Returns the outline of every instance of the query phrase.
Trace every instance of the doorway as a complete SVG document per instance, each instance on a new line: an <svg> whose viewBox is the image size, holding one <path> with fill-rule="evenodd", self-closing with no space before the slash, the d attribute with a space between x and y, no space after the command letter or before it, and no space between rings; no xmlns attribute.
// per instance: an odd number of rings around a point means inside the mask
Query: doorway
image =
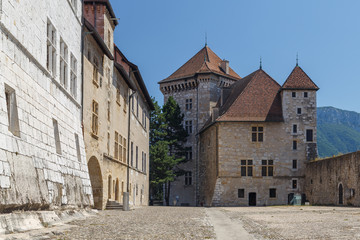
<svg viewBox="0 0 360 240"><path fill-rule="evenodd" d="M295 193L291 193L289 194L288 195L288 205L292 205L293 204L294 194Z"/></svg>
<svg viewBox="0 0 360 240"><path fill-rule="evenodd" d="M88 166L91 184L93 192L94 206L94 208L101 210L103 201L102 202L103 194L103 185L101 171L100 166L98 161L95 157L91 157L88 163Z"/></svg>
<svg viewBox="0 0 360 240"><path fill-rule="evenodd" d="M342 205L343 203L343 187L341 183L339 186L339 204Z"/></svg>
<svg viewBox="0 0 360 240"><path fill-rule="evenodd" d="M256 193L252 192L250 192L249 195L249 206L256 206Z"/></svg>
<svg viewBox="0 0 360 240"><path fill-rule="evenodd" d="M116 179L115 190L115 201L119 201L119 181L120 180Z"/></svg>

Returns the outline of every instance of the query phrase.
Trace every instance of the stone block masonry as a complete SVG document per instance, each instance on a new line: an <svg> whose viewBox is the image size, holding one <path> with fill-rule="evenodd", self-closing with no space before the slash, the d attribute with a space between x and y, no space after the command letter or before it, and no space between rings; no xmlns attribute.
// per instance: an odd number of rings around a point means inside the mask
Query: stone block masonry
<svg viewBox="0 0 360 240"><path fill-rule="evenodd" d="M8 212L18 209L49 209L89 206L93 204L91 187L86 160L81 123L81 64L81 21L81 10L81 2L77 0L77 5L71 5L71 1L14 1L4 0L0 2L2 11L0 18L0 212ZM48 43L49 38L48 25L50 21L57 31L51 36L56 57L53 61L54 67L51 72L48 65L49 61ZM64 70L64 83L60 81L61 62L60 55L63 48L59 42L66 42L67 54L63 54L64 60L68 65ZM75 60L75 90L71 91L70 83L70 56Z"/></svg>

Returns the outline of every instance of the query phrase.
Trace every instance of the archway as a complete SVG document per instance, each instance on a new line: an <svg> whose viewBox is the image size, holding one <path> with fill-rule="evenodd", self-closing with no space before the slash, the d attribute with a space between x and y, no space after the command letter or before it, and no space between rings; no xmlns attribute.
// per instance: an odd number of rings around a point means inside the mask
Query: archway
<svg viewBox="0 0 360 240"><path fill-rule="evenodd" d="M103 190L101 169L98 161L96 157L91 157L88 163L88 166L90 178L93 194L94 204L94 208L101 210L102 208L102 202Z"/></svg>
<svg viewBox="0 0 360 240"><path fill-rule="evenodd" d="M118 201L119 201L119 181L117 177L115 185L115 200Z"/></svg>
<svg viewBox="0 0 360 240"><path fill-rule="evenodd" d="M111 195L112 191L112 178L110 174L108 177L108 199L111 199L112 193Z"/></svg>
<svg viewBox="0 0 360 240"><path fill-rule="evenodd" d="M339 185L339 204L341 204L342 206L343 202L343 187L341 183Z"/></svg>

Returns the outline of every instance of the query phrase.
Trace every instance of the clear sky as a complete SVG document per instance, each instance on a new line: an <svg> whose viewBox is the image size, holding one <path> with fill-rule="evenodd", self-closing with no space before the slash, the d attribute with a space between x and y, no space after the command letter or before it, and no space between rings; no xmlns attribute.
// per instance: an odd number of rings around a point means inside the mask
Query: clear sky
<svg viewBox="0 0 360 240"><path fill-rule="evenodd" d="M208 36L208 45L220 58L224 58L230 61L230 65L240 76L244 77L259 68L259 60L261 55L263 63L263 69L279 83L283 84L295 65L297 52L299 56L299 64L310 77L320 88L318 92L318 106L333 106L338 108L360 112L360 0L354 0L228 0L133 0L129 1L117 0L110 0L116 15L120 20L115 32L115 42L128 59L138 65L149 92L153 96L162 104L163 98L157 82L169 76L203 47L205 43L205 31Z"/></svg>

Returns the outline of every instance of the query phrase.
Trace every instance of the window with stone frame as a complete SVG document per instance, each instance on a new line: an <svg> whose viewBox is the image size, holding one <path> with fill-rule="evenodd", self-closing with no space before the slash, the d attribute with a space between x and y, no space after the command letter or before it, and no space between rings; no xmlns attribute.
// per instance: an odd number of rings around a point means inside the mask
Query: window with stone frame
<svg viewBox="0 0 360 240"><path fill-rule="evenodd" d="M253 176L253 160L241 160L241 176Z"/></svg>
<svg viewBox="0 0 360 240"><path fill-rule="evenodd" d="M77 61L72 53L70 56L70 64L71 68L70 75L70 91L71 95L75 98L77 97Z"/></svg>
<svg viewBox="0 0 360 240"><path fill-rule="evenodd" d="M293 124L292 131L293 133L297 133L297 124Z"/></svg>
<svg viewBox="0 0 360 240"><path fill-rule="evenodd" d="M192 108L192 99L186 99L186 110L191 110Z"/></svg>
<svg viewBox="0 0 360 240"><path fill-rule="evenodd" d="M55 28L50 21L51 20L48 20L47 25L47 68L48 70L54 78L56 75L56 30Z"/></svg>
<svg viewBox="0 0 360 240"><path fill-rule="evenodd" d="M188 134L192 134L192 121L191 120L189 121L185 121L185 129Z"/></svg>
<svg viewBox="0 0 360 240"><path fill-rule="evenodd" d="M297 189L298 185L297 179L292 179L292 189Z"/></svg>
<svg viewBox="0 0 360 240"><path fill-rule="evenodd" d="M137 104L136 113L137 118L139 118L139 99L137 95L136 100Z"/></svg>
<svg viewBox="0 0 360 240"><path fill-rule="evenodd" d="M298 115L302 114L302 109L301 108L297 108L297 113Z"/></svg>
<svg viewBox="0 0 360 240"><path fill-rule="evenodd" d="M293 159L292 164L292 169L297 169L298 168L298 164L296 159Z"/></svg>
<svg viewBox="0 0 360 240"><path fill-rule="evenodd" d="M238 198L245 198L245 190L243 189L238 189Z"/></svg>
<svg viewBox="0 0 360 240"><path fill-rule="evenodd" d="M115 139L114 154L114 158L120 161L124 160L122 159L123 153L122 155L123 151L122 145L123 139L123 138L119 133L115 131Z"/></svg>
<svg viewBox="0 0 360 240"><path fill-rule="evenodd" d="M5 85L5 94L7 110L8 122L9 122L8 129L14 136L20 137L20 132L19 121L17 103L15 90L6 84Z"/></svg>
<svg viewBox="0 0 360 240"><path fill-rule="evenodd" d="M191 171L187 171L185 174L185 185L190 186L188 185L192 185L192 172Z"/></svg>
<svg viewBox="0 0 360 240"><path fill-rule="evenodd" d="M304 98L308 98L308 92L304 92Z"/></svg>
<svg viewBox="0 0 360 240"><path fill-rule="evenodd" d="M79 138L77 134L75 132L74 136L75 134L75 142L77 157L78 161L81 162L81 158L80 147Z"/></svg>
<svg viewBox="0 0 360 240"><path fill-rule="evenodd" d="M269 198L276 198L276 188L270 188L269 191Z"/></svg>
<svg viewBox="0 0 360 240"><path fill-rule="evenodd" d="M110 138L111 140L110 136L110 132L108 132L107 135L107 154L109 157L110 153Z"/></svg>
<svg viewBox="0 0 360 240"><path fill-rule="evenodd" d="M98 120L99 110L98 103L94 100L93 99L92 106L92 134L96 136L98 135Z"/></svg>
<svg viewBox="0 0 360 240"><path fill-rule="evenodd" d="M186 160L189 160L187 161L192 160L192 147L190 146L191 147L187 147L186 156Z"/></svg>
<svg viewBox="0 0 360 240"><path fill-rule="evenodd" d="M131 161L130 165L133 166L133 142L131 142Z"/></svg>
<svg viewBox="0 0 360 240"><path fill-rule="evenodd" d="M146 112L147 111L143 110L142 115L142 124L145 129L146 127Z"/></svg>
<svg viewBox="0 0 360 240"><path fill-rule="evenodd" d="M123 157L122 158L123 162L127 163L126 162L127 156L126 155L127 153L126 148L127 150L127 145L126 144L127 140L123 137Z"/></svg>
<svg viewBox="0 0 360 240"><path fill-rule="evenodd" d="M273 176L274 166L274 161L272 160L262 160L262 174L263 178L265 176Z"/></svg>
<svg viewBox="0 0 360 240"><path fill-rule="evenodd" d="M135 161L136 165L136 167L135 165L136 169L140 169L138 167L138 146L136 146L136 160L135 158L136 162Z"/></svg>
<svg viewBox="0 0 360 240"><path fill-rule="evenodd" d="M263 138L264 130L262 126L253 126L252 129L252 142L263 142Z"/></svg>
<svg viewBox="0 0 360 240"><path fill-rule="evenodd" d="M60 38L60 82L62 86L66 89L67 89L68 81L68 48L62 38Z"/></svg>
<svg viewBox="0 0 360 240"><path fill-rule="evenodd" d="M129 102L128 96L128 92L125 88L124 95L124 108L123 109L126 114L128 107L128 100Z"/></svg>
<svg viewBox="0 0 360 240"><path fill-rule="evenodd" d="M54 136L55 142L56 153L61 155L62 153L61 148L60 135L59 131L58 124L57 120L53 119Z"/></svg>
<svg viewBox="0 0 360 240"><path fill-rule="evenodd" d="M146 174L147 168L147 160L146 162L147 156L145 152L144 155L144 159L143 168L143 172L145 172Z"/></svg>
<svg viewBox="0 0 360 240"><path fill-rule="evenodd" d="M121 105L121 101L120 103L121 99L120 101L121 97L121 93L119 88L116 88L116 102L120 107Z"/></svg>
<svg viewBox="0 0 360 240"><path fill-rule="evenodd" d="M99 63L98 59L94 56L93 65L93 84L97 87L99 87Z"/></svg>
<svg viewBox="0 0 360 240"><path fill-rule="evenodd" d="M312 142L313 140L313 130L311 129L307 129L306 132L306 141L308 142Z"/></svg>
<svg viewBox="0 0 360 240"><path fill-rule="evenodd" d="M293 148L293 150L297 150L297 140L293 140L292 150Z"/></svg>
<svg viewBox="0 0 360 240"><path fill-rule="evenodd" d="M296 96L296 92L292 92L292 97L295 98Z"/></svg>
<svg viewBox="0 0 360 240"><path fill-rule="evenodd" d="M111 117L111 103L109 100L107 103L107 119L110 123Z"/></svg>

